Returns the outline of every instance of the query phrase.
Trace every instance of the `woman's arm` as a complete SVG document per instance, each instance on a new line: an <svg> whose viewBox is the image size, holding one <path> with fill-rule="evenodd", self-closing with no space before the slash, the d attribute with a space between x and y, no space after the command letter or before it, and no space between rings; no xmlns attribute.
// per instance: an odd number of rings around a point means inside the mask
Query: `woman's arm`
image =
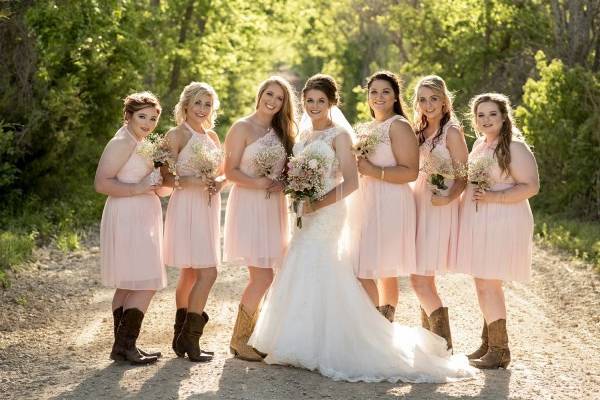
<svg viewBox="0 0 600 400"><path fill-rule="evenodd" d="M455 171L458 170L467 163L468 157L468 151L465 139L462 131L455 127L449 127L446 134L446 144L451 157L453 166ZM457 177L447 196L432 195L431 201L434 206L442 206L448 204L460 196L466 186L467 181L465 177Z"/></svg>

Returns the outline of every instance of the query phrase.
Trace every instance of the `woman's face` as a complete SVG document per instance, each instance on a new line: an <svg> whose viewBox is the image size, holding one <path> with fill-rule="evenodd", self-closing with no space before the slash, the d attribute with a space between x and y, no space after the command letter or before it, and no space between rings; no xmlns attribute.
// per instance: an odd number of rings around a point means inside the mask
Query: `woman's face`
<svg viewBox="0 0 600 400"><path fill-rule="evenodd" d="M317 89L309 89L304 95L304 100L303 105L306 112L312 120L314 126L316 122L329 118L329 110L331 106L326 94L322 91Z"/></svg>
<svg viewBox="0 0 600 400"><path fill-rule="evenodd" d="M396 100L392 85L387 80L378 79L373 81L368 90L368 103L371 109L377 114L388 114L392 112Z"/></svg>
<svg viewBox="0 0 600 400"><path fill-rule="evenodd" d="M204 94L200 96L192 103L186 108L186 121L196 126L206 126L207 121L209 121L211 117L213 110L213 101L212 97L208 94Z"/></svg>
<svg viewBox="0 0 600 400"><path fill-rule="evenodd" d="M495 136L499 134L504 122L504 117L501 112L499 106L494 102L490 101L480 103L476 108L476 113L475 118L477 131L481 132L482 134Z"/></svg>
<svg viewBox="0 0 600 400"><path fill-rule="evenodd" d="M282 109L285 98L285 94L283 88L279 85L275 83L270 83L266 88L262 94L259 100L258 104L257 111L273 116L279 112Z"/></svg>
<svg viewBox="0 0 600 400"><path fill-rule="evenodd" d="M158 109L152 105L135 112L127 118L127 128L137 137L142 139L149 135L157 126L160 114Z"/></svg>
<svg viewBox="0 0 600 400"><path fill-rule="evenodd" d="M442 118L444 111L445 104L442 96L437 92L430 88L426 87L420 87L417 92L418 109L421 114L426 116L428 120L438 120Z"/></svg>

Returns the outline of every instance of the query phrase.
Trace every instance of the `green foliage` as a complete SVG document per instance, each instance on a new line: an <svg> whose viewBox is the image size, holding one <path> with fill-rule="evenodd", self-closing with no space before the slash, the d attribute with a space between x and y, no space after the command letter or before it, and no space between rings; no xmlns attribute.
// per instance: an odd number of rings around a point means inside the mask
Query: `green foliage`
<svg viewBox="0 0 600 400"><path fill-rule="evenodd" d="M0 232L0 285L4 287L8 286L9 283L6 277L5 269L21 264L30 259L34 247L36 234L35 232L28 234L22 234L7 231L3 232Z"/></svg>
<svg viewBox="0 0 600 400"><path fill-rule="evenodd" d="M598 161L600 157L600 137L598 129L600 125L600 76L580 67L568 68L559 60L547 61L543 53L539 52L536 57L539 79L530 78L526 83L522 106L518 108L517 115L523 123L523 129L526 136L533 145L540 171L541 193L535 200L536 206L553 213L565 213L572 216L600 218L600 172Z"/></svg>

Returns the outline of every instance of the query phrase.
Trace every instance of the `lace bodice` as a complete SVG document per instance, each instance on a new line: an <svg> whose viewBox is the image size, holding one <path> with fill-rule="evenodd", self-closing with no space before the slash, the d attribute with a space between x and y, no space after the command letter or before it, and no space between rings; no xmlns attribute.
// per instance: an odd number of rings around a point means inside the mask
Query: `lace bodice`
<svg viewBox="0 0 600 400"><path fill-rule="evenodd" d="M335 150L333 147L333 141L337 135L343 131L339 126L334 126L317 132L317 130L304 131L299 134L293 148L294 155L297 155L314 147L319 147L319 151L324 150L329 153L330 164L326 176L324 189L322 194L325 194L331 190L340 183L343 179L339 166L339 162L336 156Z"/></svg>
<svg viewBox="0 0 600 400"><path fill-rule="evenodd" d="M240 170L245 174L254 178L259 176L255 170L254 161L257 155L262 151L273 146L281 146L285 154L285 150L281 142L275 131L272 128L267 133L257 140L253 142L244 149L240 164ZM273 171L273 176L279 175L285 166L286 158L284 155L276 165Z"/></svg>
<svg viewBox="0 0 600 400"><path fill-rule="evenodd" d="M501 190L514 186L516 182L513 177L509 174L502 173L502 171L494 155L494 152L499 141L495 140L489 144L485 142L485 137L482 136L476 140L469 155L469 160L475 159L481 157L488 157L493 158L494 162L490 169L490 175L492 183L492 186L490 190L494 191Z"/></svg>
<svg viewBox="0 0 600 400"><path fill-rule="evenodd" d="M115 136L126 136L130 137L136 142L136 146L129 158L119 171L116 176L119 181L125 183L138 183L152 171L153 167L152 162L142 155L139 151L145 140L137 140L132 133L128 130L126 126L122 126Z"/></svg>
<svg viewBox="0 0 600 400"><path fill-rule="evenodd" d="M419 161L419 165L423 166L432 155L436 156L440 159L452 162L451 156L446 144L447 133L449 128L453 127L460 130L460 126L457 122L452 120L444 126L441 134L435 146L432 151L432 142L435 135L429 136L419 148L420 157ZM427 174L423 171L420 171L421 174Z"/></svg>
<svg viewBox="0 0 600 400"><path fill-rule="evenodd" d="M195 175L195 171L190 166L189 161L193 155L193 146L197 143L202 143L202 144L216 149L218 147L207 133L201 133L197 132L187 125L186 128L192 132L192 135L186 144L180 151L178 155L176 165L178 176L191 176Z"/></svg>

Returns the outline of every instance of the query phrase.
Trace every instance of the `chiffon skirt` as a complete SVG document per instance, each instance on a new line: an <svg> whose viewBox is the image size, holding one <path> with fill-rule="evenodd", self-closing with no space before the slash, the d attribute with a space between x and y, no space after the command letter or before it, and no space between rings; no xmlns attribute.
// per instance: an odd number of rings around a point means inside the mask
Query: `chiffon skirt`
<svg viewBox="0 0 600 400"><path fill-rule="evenodd" d="M230 192L226 210L224 244L224 261L239 265L243 265L264 268L273 268L280 263L286 248L289 236L286 199L282 193L272 193L267 200L265 190L246 188L234 185Z"/></svg>
<svg viewBox="0 0 600 400"><path fill-rule="evenodd" d="M144 194L130 197L108 197L103 212L100 236L101 262L101 278L104 285L108 287L135 290L154 290L163 288L168 284L163 263L162 244L163 237L162 212L159 198L154 194Z"/></svg>
<svg viewBox="0 0 600 400"><path fill-rule="evenodd" d="M497 203L479 203L477 212L475 202L471 201L474 189L473 185L468 185L461 201L460 210L460 223L457 262L456 271L471 275L476 278L526 282L530 280L533 242L532 244L534 223L531 209L527 200L516 203L505 204ZM493 190L502 190L502 188L493 188Z"/></svg>
<svg viewBox="0 0 600 400"><path fill-rule="evenodd" d="M182 268L199 268L214 267L220 263L220 222L221 200L220 193L212 195L210 207L208 203L210 197L204 187L193 187L174 191L169 201L165 224L165 265Z"/></svg>
<svg viewBox="0 0 600 400"><path fill-rule="evenodd" d="M444 206L435 206L431 204L432 193L427 183L427 174L420 174L414 186L417 215L416 258L416 268L412 273L419 275L431 276L452 271L455 267L458 242L459 220L459 198ZM447 182L448 190L452 187L453 181Z"/></svg>
<svg viewBox="0 0 600 400"><path fill-rule="evenodd" d="M464 355L451 356L446 349L446 341L423 328L412 328L390 323L377 311L353 273L352 257L341 236L345 214L344 205L336 203L303 217L303 228L296 230L282 265L267 295L249 344L267 355L265 363L289 365L316 371L335 380L375 382L379 381L432 382L445 382L468 378L477 374Z"/></svg>
<svg viewBox="0 0 600 400"><path fill-rule="evenodd" d="M415 244L416 226L416 212L413 194L408 184L392 184L368 177L362 177L360 191L362 218L359 257L357 268L355 272L357 277L371 279L388 277L405 276L415 270L416 256Z"/></svg>

